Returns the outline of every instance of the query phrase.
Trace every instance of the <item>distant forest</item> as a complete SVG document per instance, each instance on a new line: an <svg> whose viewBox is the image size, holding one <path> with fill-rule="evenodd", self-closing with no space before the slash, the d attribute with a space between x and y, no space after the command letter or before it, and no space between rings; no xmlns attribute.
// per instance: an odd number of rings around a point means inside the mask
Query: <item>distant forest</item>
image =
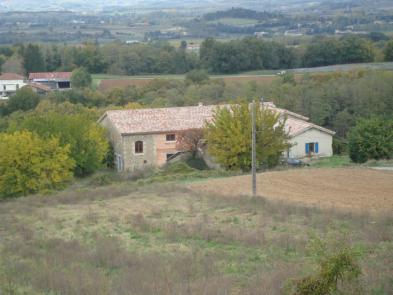
<svg viewBox="0 0 393 295"><path fill-rule="evenodd" d="M188 52L185 40L180 47L176 47L166 42L153 42L128 45L120 43L113 43L102 45L91 43L87 43L80 46L70 45L51 45L33 44L9 46L0 46L0 70L7 71L23 73L46 71L70 71L79 67L84 67L91 73L103 73L123 75L154 74L183 74L195 69L206 69L209 73L226 74L255 70L265 70L288 69L300 67L313 67L337 64L356 63L393 60L393 42L383 34L372 34L362 37L354 35L339 38L327 37L316 37L307 45L296 47L290 47L278 42L268 41L252 37L224 42L210 38L202 42L199 54Z"/></svg>

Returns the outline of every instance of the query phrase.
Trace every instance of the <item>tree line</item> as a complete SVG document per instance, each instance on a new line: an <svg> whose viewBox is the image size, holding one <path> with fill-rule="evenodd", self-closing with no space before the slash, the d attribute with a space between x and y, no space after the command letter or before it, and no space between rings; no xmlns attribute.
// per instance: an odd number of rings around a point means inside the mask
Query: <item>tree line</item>
<svg viewBox="0 0 393 295"><path fill-rule="evenodd" d="M310 43L301 45L297 47L289 47L282 43L264 40L252 37L224 42L209 38L202 42L199 55L186 50L187 45L184 41L178 48L166 42L154 42L129 45L121 43L113 43L102 45L90 43L79 45L58 45L24 44L0 47L0 66L3 65L3 71L21 72L25 73L45 71L71 71L76 68L84 67L91 73L103 73L123 75L154 74L183 74L195 69L205 69L212 73L238 73L243 71L273 69L287 69L301 67L310 67L337 64L371 62L377 60L393 61L393 41L380 40L374 43L369 39L354 35L340 38L328 37L316 37Z"/></svg>

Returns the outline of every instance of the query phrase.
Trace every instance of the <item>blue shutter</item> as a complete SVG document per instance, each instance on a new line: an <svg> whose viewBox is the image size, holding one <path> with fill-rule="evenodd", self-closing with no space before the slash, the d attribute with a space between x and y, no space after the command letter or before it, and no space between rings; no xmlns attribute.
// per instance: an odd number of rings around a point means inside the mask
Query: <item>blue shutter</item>
<svg viewBox="0 0 393 295"><path fill-rule="evenodd" d="M307 155L309 152L309 143L306 143L305 146L305 151Z"/></svg>
<svg viewBox="0 0 393 295"><path fill-rule="evenodd" d="M319 151L319 145L317 141L315 144L315 153L318 153Z"/></svg>

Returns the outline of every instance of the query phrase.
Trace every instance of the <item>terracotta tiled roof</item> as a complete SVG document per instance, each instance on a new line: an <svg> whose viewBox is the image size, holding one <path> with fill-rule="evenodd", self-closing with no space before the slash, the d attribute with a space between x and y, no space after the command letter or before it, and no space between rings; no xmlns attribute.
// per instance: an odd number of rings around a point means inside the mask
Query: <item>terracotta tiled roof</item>
<svg viewBox="0 0 393 295"><path fill-rule="evenodd" d="M228 105L211 105L209 106L195 106L181 107L146 109L124 110L114 110L108 111L99 119L99 123L106 117L110 120L119 133L124 134L134 134L155 133L177 131L202 128L205 123L213 120L214 111L219 107L228 107ZM295 136L309 129L314 128L333 135L335 132L309 122L308 118L295 113L266 104L268 108L281 114L286 115L286 129L290 136Z"/></svg>
<svg viewBox="0 0 393 295"><path fill-rule="evenodd" d="M22 76L18 74L14 73L4 73L0 75L0 80L23 80L26 79Z"/></svg>
<svg viewBox="0 0 393 295"><path fill-rule="evenodd" d="M72 73L70 72L40 72L36 73L30 73L29 76L29 80L70 80L71 78Z"/></svg>
<svg viewBox="0 0 393 295"><path fill-rule="evenodd" d="M189 107L183 107L163 108L149 109L119 110L107 111L104 116L107 116L121 134L146 133L162 132L173 131L178 131L190 129L202 128L205 121L208 121L212 119L213 112L217 106L193 106Z"/></svg>

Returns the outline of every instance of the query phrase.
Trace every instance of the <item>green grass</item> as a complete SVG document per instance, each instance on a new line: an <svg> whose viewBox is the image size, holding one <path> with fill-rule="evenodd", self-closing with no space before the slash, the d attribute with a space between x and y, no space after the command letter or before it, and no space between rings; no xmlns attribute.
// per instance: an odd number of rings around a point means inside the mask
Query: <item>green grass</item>
<svg viewBox="0 0 393 295"><path fill-rule="evenodd" d="M335 156L325 158L321 158L313 160L310 162L310 166L318 168L329 168L352 167L393 167L393 160L370 160L365 163L361 164L359 164L355 163L350 160L349 156L345 155L333 155Z"/></svg>

